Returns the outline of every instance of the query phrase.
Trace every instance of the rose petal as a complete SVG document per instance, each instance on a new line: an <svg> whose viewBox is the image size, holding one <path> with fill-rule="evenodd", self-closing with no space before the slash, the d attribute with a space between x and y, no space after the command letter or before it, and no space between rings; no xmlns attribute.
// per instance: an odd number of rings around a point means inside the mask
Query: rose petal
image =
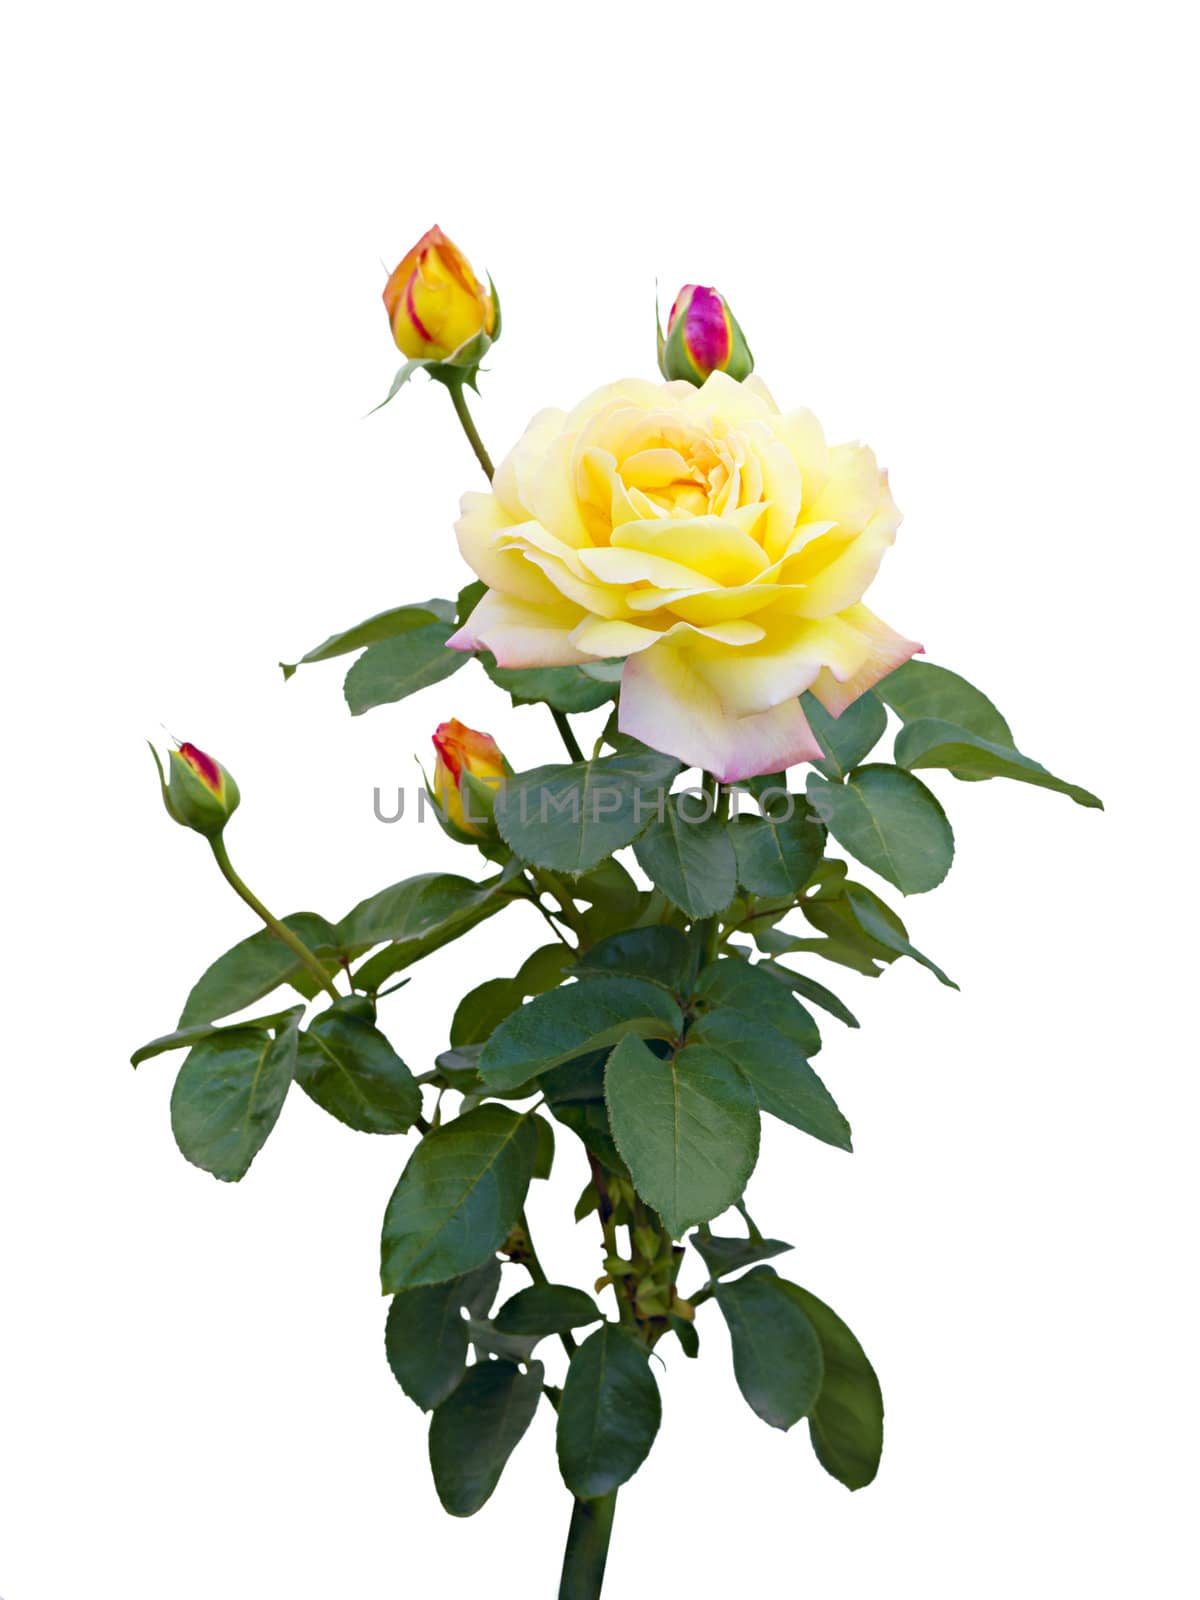
<svg viewBox="0 0 1200 1600"><path fill-rule="evenodd" d="M764 713L739 718L727 714L715 692L692 671L686 649L661 644L628 658L622 676L619 729L655 749L713 773L723 782L735 782L757 774L780 771L801 761L816 759L822 754L797 700L789 700Z"/></svg>
<svg viewBox="0 0 1200 1600"><path fill-rule="evenodd" d="M491 591L480 600L466 623L446 642L449 648L465 651L483 649L491 650L501 667L528 667L578 664L595 658L580 651L570 641L571 631L586 615L581 608L563 600L551 605L534 605Z"/></svg>

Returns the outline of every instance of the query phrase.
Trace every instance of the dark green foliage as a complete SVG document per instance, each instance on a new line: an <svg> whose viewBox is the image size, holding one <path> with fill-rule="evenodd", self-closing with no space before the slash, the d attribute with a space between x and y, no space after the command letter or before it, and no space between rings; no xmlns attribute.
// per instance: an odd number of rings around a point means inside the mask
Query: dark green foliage
<svg viewBox="0 0 1200 1600"><path fill-rule="evenodd" d="M645 1349L625 1330L607 1322L587 1339L572 1357L560 1404L557 1429L557 1445L560 1470L569 1489L580 1498L591 1499L610 1493L633 1475L649 1453L661 1421L661 1402Z"/></svg>

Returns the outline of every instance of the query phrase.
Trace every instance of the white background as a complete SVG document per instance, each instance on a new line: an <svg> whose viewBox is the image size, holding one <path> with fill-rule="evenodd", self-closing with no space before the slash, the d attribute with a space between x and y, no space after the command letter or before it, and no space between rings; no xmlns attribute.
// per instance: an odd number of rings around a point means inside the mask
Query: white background
<svg viewBox="0 0 1200 1600"><path fill-rule="evenodd" d="M350 720L335 663L283 683L275 665L367 613L465 582L449 528L476 471L442 393L419 382L365 421L398 365L379 300L384 272L435 219L498 281L506 319L477 414L497 455L536 409L653 365L653 284L715 283L729 294L779 401L816 408L833 439L866 438L888 466L906 521L871 604L997 698L1026 751L1107 798L1103 815L1034 789L933 780L955 823L960 854L945 888L904 908L912 935L962 983L960 996L903 962L876 984L827 969L864 1021L859 1034L829 1024L821 1069L856 1128L853 1159L772 1125L750 1193L755 1214L798 1247L782 1267L840 1309L874 1355L888 1402L888 1446L878 1483L853 1497L819 1472L804 1436L767 1430L737 1395L719 1317L706 1310L699 1364L668 1351L662 1435L619 1507L610 1592L931 1597L1185 1595L1197 1333L1191 1296L1195 1053L1188 1001L1195 915L1192 691L1196 522L1194 56L1182 5L312 6L216 1L205 6L44 4L9 22L0 99L7 159L4 319L8 865L0 1166L0 1591L7 1600L237 1600L553 1594L567 1513L544 1408L486 1510L465 1524L442 1515L424 1462L424 1424L384 1366L376 1238L406 1142L353 1135L296 1094L245 1184L222 1186L178 1156L167 1121L175 1057L129 1071L129 1049L171 1025L193 977L252 926L194 839L163 816L143 740L167 728L220 755L244 792L229 848L269 905L339 915L361 896L413 872L466 860L434 830L372 821L371 788L412 781L434 723L452 713L496 733L518 767L554 754L548 717L511 708L473 669L412 701ZM515 910L433 960L384 1013L401 1053L424 1070L460 993L542 941L534 915ZM599 1268L595 1223L563 1223L585 1174L572 1151L531 1206L553 1276L584 1285Z"/></svg>

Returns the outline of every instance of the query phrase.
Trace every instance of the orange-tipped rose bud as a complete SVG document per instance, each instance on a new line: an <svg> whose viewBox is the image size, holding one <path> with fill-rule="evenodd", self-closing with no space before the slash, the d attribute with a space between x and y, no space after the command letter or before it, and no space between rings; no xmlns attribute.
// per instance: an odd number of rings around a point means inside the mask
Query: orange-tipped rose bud
<svg viewBox="0 0 1200 1600"><path fill-rule="evenodd" d="M218 762L194 745L185 742L169 753L169 778L164 776L157 752L151 747L158 768L164 803L168 812L177 823L210 837L219 834L240 802L239 790L233 778Z"/></svg>
<svg viewBox="0 0 1200 1600"><path fill-rule="evenodd" d="M753 359L741 329L724 299L712 288L689 284L680 290L671 309L665 341L660 334L659 365L665 378L684 379L700 386L713 371L719 370L740 381L753 371Z"/></svg>
<svg viewBox="0 0 1200 1600"><path fill-rule="evenodd" d="M454 830L472 838L483 838L491 832L491 819L496 790L508 771L507 763L491 735L471 729L455 718L440 724L432 738L437 757L433 780L434 795L439 807Z"/></svg>
<svg viewBox="0 0 1200 1600"><path fill-rule="evenodd" d="M436 225L423 236L390 276L383 295L395 342L405 356L417 360L444 362L457 355L461 365L475 365L497 333L498 317L494 292L480 284L466 258Z"/></svg>

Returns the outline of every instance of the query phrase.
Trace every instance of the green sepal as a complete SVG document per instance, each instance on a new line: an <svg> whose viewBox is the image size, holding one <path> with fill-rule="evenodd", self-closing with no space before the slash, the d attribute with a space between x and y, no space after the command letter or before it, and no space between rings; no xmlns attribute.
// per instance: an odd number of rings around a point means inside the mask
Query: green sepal
<svg viewBox="0 0 1200 1600"><path fill-rule="evenodd" d="M240 802L240 791L231 774L218 762L213 761L220 774L221 794L216 794L198 777L178 749L168 752L168 767L165 775L157 749L149 744L157 771L165 809L175 822L210 838L220 834Z"/></svg>
<svg viewBox="0 0 1200 1600"><path fill-rule="evenodd" d="M390 402L418 371L424 371L430 379L450 387L466 385L478 392L478 376L482 361L501 335L502 320L499 296L489 275L489 283L495 314L493 329L490 334L481 330L444 359L413 358L406 361L397 372L384 399L367 414L372 415Z"/></svg>
<svg viewBox="0 0 1200 1600"><path fill-rule="evenodd" d="M685 337L687 316L686 309L680 314L664 336L656 306L657 354L659 370L668 381L681 379L700 387L709 375L697 367L687 347ZM724 297L719 295L729 321L731 338L729 357L720 369L736 381L742 381L753 372L754 361L743 331Z"/></svg>

